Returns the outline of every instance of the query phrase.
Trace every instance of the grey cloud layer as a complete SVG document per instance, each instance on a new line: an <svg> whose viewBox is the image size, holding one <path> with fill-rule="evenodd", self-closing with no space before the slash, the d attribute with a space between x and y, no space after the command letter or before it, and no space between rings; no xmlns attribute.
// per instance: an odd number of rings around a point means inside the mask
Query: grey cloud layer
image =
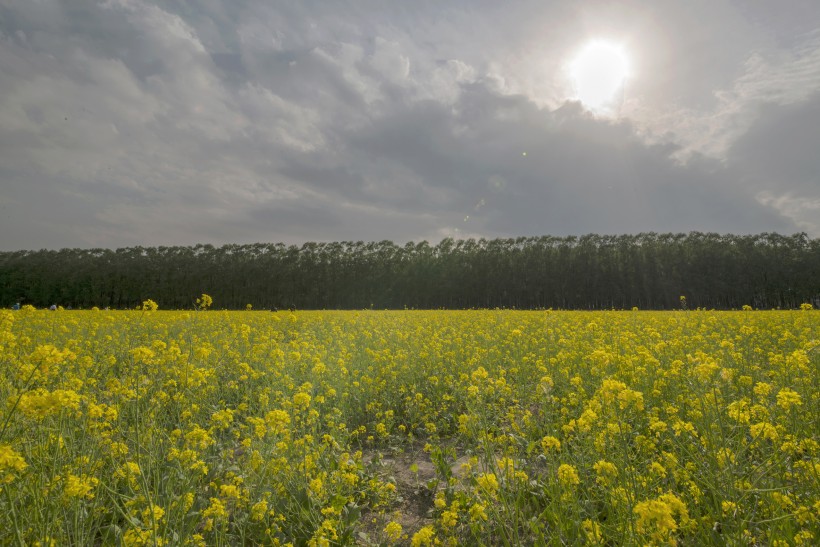
<svg viewBox="0 0 820 547"><path fill-rule="evenodd" d="M820 100L811 90L820 83L820 38L801 20L803 38L787 40L789 20L779 20L770 33L754 34L752 22L760 13L743 14L728 4L698 6L714 15L695 38L710 45L729 25L741 35L726 51L684 53L690 38L673 23L675 17L695 17L671 2L644 9L638 1L614 14L569 2L522 2L511 8L494 3L412 3L227 2L155 4L136 0L0 3L0 249L355 239L437 239L441 237L696 230L745 232L805 230L820 236L820 186L815 152ZM560 77L565 57L588 36L607 33L620 16L626 43L663 35L667 48L646 47L637 60L658 75L637 77L621 119L596 118L574 103L564 103L567 82ZM715 139L728 134L717 158L700 141ZM663 112L666 85L680 88ZM657 69L671 55L679 55L678 67Z"/></svg>

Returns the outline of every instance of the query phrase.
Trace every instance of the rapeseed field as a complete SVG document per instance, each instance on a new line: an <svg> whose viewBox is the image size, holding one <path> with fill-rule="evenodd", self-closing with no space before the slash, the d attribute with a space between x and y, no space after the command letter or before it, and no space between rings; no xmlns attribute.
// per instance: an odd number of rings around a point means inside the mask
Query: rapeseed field
<svg viewBox="0 0 820 547"><path fill-rule="evenodd" d="M820 311L659 312L447 311L273 312L161 311L149 303L140 311L0 311L0 544L5 545L621 545L816 545L820 538Z"/></svg>

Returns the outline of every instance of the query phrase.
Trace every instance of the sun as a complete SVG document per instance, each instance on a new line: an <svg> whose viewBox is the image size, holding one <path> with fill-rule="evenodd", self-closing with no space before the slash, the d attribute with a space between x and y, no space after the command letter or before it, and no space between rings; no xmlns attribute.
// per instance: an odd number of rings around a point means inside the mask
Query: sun
<svg viewBox="0 0 820 547"><path fill-rule="evenodd" d="M627 56L624 50L621 46L605 41L595 41L586 45L573 60L570 65L570 75L572 82L575 99L579 100L588 108L594 111L608 110L621 101L626 80L629 75L629 64Z"/></svg>

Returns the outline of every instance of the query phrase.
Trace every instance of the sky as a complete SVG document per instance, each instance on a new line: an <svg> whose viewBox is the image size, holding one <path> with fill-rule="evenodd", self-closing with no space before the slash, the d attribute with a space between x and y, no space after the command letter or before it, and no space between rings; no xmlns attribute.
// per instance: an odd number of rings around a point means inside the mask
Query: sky
<svg viewBox="0 0 820 547"><path fill-rule="evenodd" d="M416 240L653 232L805 233L820 238L820 11L816 0L657 0L417 1L169 0L0 0L0 250L80 248L272 242ZM580 66L584 53L595 47L618 54Z"/></svg>

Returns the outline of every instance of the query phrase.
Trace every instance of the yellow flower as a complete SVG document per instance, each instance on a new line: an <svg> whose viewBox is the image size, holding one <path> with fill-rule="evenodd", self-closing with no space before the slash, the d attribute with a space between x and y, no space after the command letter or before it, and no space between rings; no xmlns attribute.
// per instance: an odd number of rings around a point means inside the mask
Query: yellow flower
<svg viewBox="0 0 820 547"><path fill-rule="evenodd" d="M506 457L502 457L497 460L497 465L501 476L510 479L514 475L515 469L515 464L512 458Z"/></svg>
<svg viewBox="0 0 820 547"><path fill-rule="evenodd" d="M322 497L324 491L324 487L322 479L320 477L316 477L310 481L309 486L309 490L312 495L318 498Z"/></svg>
<svg viewBox="0 0 820 547"><path fill-rule="evenodd" d="M212 414L211 419L211 424L218 429L225 429L229 427L233 420L234 411L230 409L223 409Z"/></svg>
<svg viewBox="0 0 820 547"><path fill-rule="evenodd" d="M94 477L89 477L86 475L77 476L70 473L66 478L63 488L63 494L65 498L70 499L74 498L81 499L93 499L94 495L93 491L99 483L98 479Z"/></svg>
<svg viewBox="0 0 820 547"><path fill-rule="evenodd" d="M156 505L152 505L151 508L146 508L142 513L142 518L143 522L149 523L153 522L158 524L164 516L166 512L162 508Z"/></svg>
<svg viewBox="0 0 820 547"><path fill-rule="evenodd" d="M751 415L749 409L749 400L744 398L738 401L734 401L727 406L727 415L739 423L743 423L744 424L749 423Z"/></svg>
<svg viewBox="0 0 820 547"><path fill-rule="evenodd" d="M654 460L650 465L648 470L651 475L661 478L667 477L667 471L665 467L660 463Z"/></svg>
<svg viewBox="0 0 820 547"><path fill-rule="evenodd" d="M557 473L558 479L560 484L565 487L572 487L581 483L576 469L574 466L567 464L561 464L558 468Z"/></svg>
<svg viewBox="0 0 820 547"><path fill-rule="evenodd" d="M439 490L436 494L434 501L434 506L438 509L443 509L447 506L446 495L443 490Z"/></svg>
<svg viewBox="0 0 820 547"><path fill-rule="evenodd" d="M210 498L210 503L209 507L204 510L202 514L203 518L207 519L210 518L214 518L218 520L227 518L228 514L225 506L223 502L217 498Z"/></svg>
<svg viewBox="0 0 820 547"><path fill-rule="evenodd" d="M293 402L296 407L305 409L309 407L311 402L311 397L309 394L302 392L297 392L293 397Z"/></svg>
<svg viewBox="0 0 820 547"><path fill-rule="evenodd" d="M291 421L289 414L285 410L276 409L268 412L265 416L265 422L272 433L277 434L283 433L287 428Z"/></svg>
<svg viewBox="0 0 820 547"><path fill-rule="evenodd" d="M648 535L655 542L662 542L670 540L670 535L683 526L687 525L690 521L686 506L678 497L671 493L660 495L657 499L640 502L634 506L633 512L637 515L636 529L639 533ZM677 515L678 520L674 519Z"/></svg>
<svg viewBox="0 0 820 547"><path fill-rule="evenodd" d="M183 513L187 513L193 505L195 498L194 494L191 492L187 492L182 496L181 500L181 505Z"/></svg>
<svg viewBox="0 0 820 547"><path fill-rule="evenodd" d="M471 421L470 415L464 414L460 414L458 417L458 431L465 435L469 433L469 428Z"/></svg>
<svg viewBox="0 0 820 547"><path fill-rule="evenodd" d="M31 379L37 381L46 381L60 374L61 367L66 361L76 359L77 356L69 350L60 350L53 345L49 344L37 346L31 353L26 361L19 366L18 373L18 378L22 380Z"/></svg>
<svg viewBox="0 0 820 547"><path fill-rule="evenodd" d="M644 404L643 393L629 389L625 389L618 394L619 407L622 411L630 407L640 411L644 409Z"/></svg>
<svg viewBox="0 0 820 547"><path fill-rule="evenodd" d="M387 537L390 541L398 541L401 537L403 530L402 525L394 521L390 521L384 528L384 532Z"/></svg>
<svg viewBox="0 0 820 547"><path fill-rule="evenodd" d="M578 419L577 424L580 431L585 432L589 431L592 427L598 420L598 414L591 408L586 408Z"/></svg>
<svg viewBox="0 0 820 547"><path fill-rule="evenodd" d="M597 522L587 519L582 522L582 529L587 539L587 543L594 544L602 544L603 538L600 526Z"/></svg>
<svg viewBox="0 0 820 547"><path fill-rule="evenodd" d="M488 379L488 372L481 365L471 373L471 378L474 383L479 383L484 380Z"/></svg>
<svg viewBox="0 0 820 547"><path fill-rule="evenodd" d="M123 544L127 547L135 546L160 545L160 546L165 544L164 539L156 537L154 529L136 529L132 528L132 529L127 530L123 536Z"/></svg>
<svg viewBox="0 0 820 547"><path fill-rule="evenodd" d="M550 376L541 376L539 383L539 388L542 394L547 395L551 392L554 386L554 382Z"/></svg>
<svg viewBox="0 0 820 547"><path fill-rule="evenodd" d="M261 500L253 505L251 508L251 520L256 521L261 521L264 517L268 509L268 504L266 500Z"/></svg>
<svg viewBox="0 0 820 547"><path fill-rule="evenodd" d="M133 488L138 486L138 479L141 474L141 470L139 466L136 462L129 462L131 461L123 463L113 474L114 478L121 479L127 479Z"/></svg>
<svg viewBox="0 0 820 547"><path fill-rule="evenodd" d="M191 446L200 450L203 450L216 443L215 441L206 430L198 426L194 426L192 430L185 435L186 445Z"/></svg>
<svg viewBox="0 0 820 547"><path fill-rule="evenodd" d="M456 510L450 510L442 512L441 517L442 526L451 528L456 526L458 519L458 514Z"/></svg>
<svg viewBox="0 0 820 547"><path fill-rule="evenodd" d="M26 469L28 465L23 457L19 453L12 449L10 445L6 444L0 445L0 484L7 484L13 481L16 475Z"/></svg>
<svg viewBox="0 0 820 547"><path fill-rule="evenodd" d="M776 397L778 406L785 410L789 410L792 406L798 406L802 405L802 402L800 394L789 388L783 388L778 393Z"/></svg>
<svg viewBox="0 0 820 547"><path fill-rule="evenodd" d="M496 494L499 488L499 484L495 474L491 473L482 473L476 477L476 481L480 489L485 493L491 497L495 497Z"/></svg>
<svg viewBox="0 0 820 547"><path fill-rule="evenodd" d="M772 424L764 422L760 422L750 426L750 433L754 441L758 441L766 439L773 441L776 441L778 437L778 433L776 428Z"/></svg>
<svg viewBox="0 0 820 547"><path fill-rule="evenodd" d="M561 443L556 437L552 436L546 436L541 439L541 446L544 453L547 453L551 451L559 451L561 448Z"/></svg>
<svg viewBox="0 0 820 547"><path fill-rule="evenodd" d="M664 540L669 534L677 530L678 526L673 516L672 509L667 503L659 500L648 500L650 501L639 502L634 508L634 512L638 517L636 524L637 531L643 534L647 534L655 540L660 541Z"/></svg>
<svg viewBox="0 0 820 547"><path fill-rule="evenodd" d="M239 500L241 497L241 492L239 488L235 485L229 484L224 484L220 486L220 495L226 499L232 499Z"/></svg>
<svg viewBox="0 0 820 547"><path fill-rule="evenodd" d="M670 492L659 496L659 500L669 505L672 510L673 515L677 517L679 526L686 526L690 521L687 507L683 501L674 494Z"/></svg>
<svg viewBox="0 0 820 547"><path fill-rule="evenodd" d="M486 511L486 505L477 502L470 506L469 512L470 516L472 522L487 521L488 518Z"/></svg>
<svg viewBox="0 0 820 547"><path fill-rule="evenodd" d="M698 437L698 433L694 426L691 422L687 422L680 420L676 420L673 424L673 428L676 437L678 437L685 433L688 433L695 437Z"/></svg>
<svg viewBox="0 0 820 547"><path fill-rule="evenodd" d="M593 467L597 474L596 481L600 485L605 487L610 486L618 475L618 470L615 464L600 459Z"/></svg>
<svg viewBox="0 0 820 547"><path fill-rule="evenodd" d="M735 463L735 453L731 449L727 448L722 448L718 450L717 457L718 462L722 467L726 467L729 463Z"/></svg>
<svg viewBox="0 0 820 547"><path fill-rule="evenodd" d="M143 346L139 346L129 351L130 354L135 363L151 363L156 357L156 353L150 348Z"/></svg>
<svg viewBox="0 0 820 547"><path fill-rule="evenodd" d="M425 547L434 545L435 537L435 532L432 526L428 525L423 527L412 536L411 543L412 547Z"/></svg>
<svg viewBox="0 0 820 547"><path fill-rule="evenodd" d="M253 428L253 433L256 438L261 439L266 435L267 431L265 420L262 418L252 416L247 418L248 425Z"/></svg>
<svg viewBox="0 0 820 547"><path fill-rule="evenodd" d="M196 301L197 309L202 310L206 310L212 306L213 302L212 297L206 294L202 294L201 297L197 298Z"/></svg>
<svg viewBox="0 0 820 547"><path fill-rule="evenodd" d="M768 396L771 391L772 387L769 383L759 382L754 385L753 392L759 397L764 398Z"/></svg>
<svg viewBox="0 0 820 547"><path fill-rule="evenodd" d="M80 395L72 390L57 389L52 392L41 388L31 392L24 393L21 397L18 406L19 410L25 416L37 420L41 420L47 417L61 414L64 410L79 411L81 399Z"/></svg>

